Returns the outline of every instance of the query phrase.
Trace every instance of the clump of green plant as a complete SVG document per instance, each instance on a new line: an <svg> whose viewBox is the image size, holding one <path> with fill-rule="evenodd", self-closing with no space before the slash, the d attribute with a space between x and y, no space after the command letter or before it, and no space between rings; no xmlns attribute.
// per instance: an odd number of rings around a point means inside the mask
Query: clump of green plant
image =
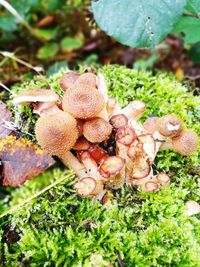
<svg viewBox="0 0 200 267"><path fill-rule="evenodd" d="M193 266L198 267L200 260L200 238L199 215L190 218L184 214L184 204L189 198L200 202L200 190L198 184L198 174L199 154L197 153L190 157L185 157L169 150L167 153L159 152L156 162L157 171L167 171L171 176L172 181L171 185L154 194L123 188L115 192L110 191L106 203L101 203L91 199L83 199L75 195L71 185L74 177L70 175L68 179L62 180L62 178L69 173L58 165L54 171L50 170L28 182L19 188L12 191L10 200L2 205L11 211L1 219L1 255L1 261L6 266L15 266L19 264L33 266L107 266L112 265L117 266L117 262L121 260L125 266ZM178 83L172 75L158 73L154 76L149 72L139 72L122 67L109 65L101 68L98 72L104 73L109 90L109 94L116 97L122 106L134 99L143 100L147 105L147 110L142 119L146 119L148 113L160 116L169 113L176 113L183 119L188 127L193 129L200 135L200 128L198 120L200 113L199 107L200 99L187 92L187 88ZM61 180L57 184L41 194L38 193L50 183ZM62 76L62 71L48 80L53 86L56 79ZM27 203L24 199L34 194L38 194ZM22 89L29 86L29 83L21 85ZM15 209L15 204L23 203Z"/></svg>

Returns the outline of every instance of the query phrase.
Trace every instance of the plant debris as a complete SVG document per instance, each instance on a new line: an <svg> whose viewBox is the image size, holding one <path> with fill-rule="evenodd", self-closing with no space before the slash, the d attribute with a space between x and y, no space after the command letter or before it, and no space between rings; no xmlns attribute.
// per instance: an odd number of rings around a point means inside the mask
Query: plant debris
<svg viewBox="0 0 200 267"><path fill-rule="evenodd" d="M6 105L1 101L0 102L0 112L1 116L0 121L0 139L5 137L10 134L11 134L12 130L5 127L5 122L11 122L12 120L12 116L11 112L7 109Z"/></svg>
<svg viewBox="0 0 200 267"><path fill-rule="evenodd" d="M46 169L51 166L55 163L54 159L46 152L42 151L38 146L30 141L23 138L17 139L13 136L8 136L0 140L0 153L1 171L1 175L2 179L1 181L2 185L8 185L13 187L17 187L33 177L38 175Z"/></svg>

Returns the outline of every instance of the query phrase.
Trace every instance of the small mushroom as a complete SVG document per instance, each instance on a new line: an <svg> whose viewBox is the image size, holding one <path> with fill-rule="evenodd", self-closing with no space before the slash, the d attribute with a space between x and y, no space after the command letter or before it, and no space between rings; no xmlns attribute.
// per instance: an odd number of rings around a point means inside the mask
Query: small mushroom
<svg viewBox="0 0 200 267"><path fill-rule="evenodd" d="M118 156L110 156L103 161L99 167L99 171L101 175L102 176L107 179L120 173L120 172L123 168L125 164L125 163L124 159Z"/></svg>
<svg viewBox="0 0 200 267"><path fill-rule="evenodd" d="M70 71L70 72L64 74L61 79L60 82L60 87L65 91L69 89L71 87L72 87L79 77L80 75L78 73Z"/></svg>
<svg viewBox="0 0 200 267"><path fill-rule="evenodd" d="M104 188L103 182L100 180L96 180L92 177L84 177L80 179L76 181L76 182L74 185L74 189L76 190L76 194L82 197L94 197L100 199L102 198L105 193Z"/></svg>
<svg viewBox="0 0 200 267"><path fill-rule="evenodd" d="M88 150L90 148L91 144L88 140L85 139L85 137L81 136L76 142L73 148L75 150L81 151Z"/></svg>
<svg viewBox="0 0 200 267"><path fill-rule="evenodd" d="M97 76L94 74L90 72L86 73L85 73L81 75L80 75L76 81L76 85L81 85L81 84L93 87L95 88L97 85Z"/></svg>
<svg viewBox="0 0 200 267"><path fill-rule="evenodd" d="M145 121L143 125L146 130L148 133L152 134L157 130L156 123L158 119L158 117L154 116L155 117L150 117Z"/></svg>
<svg viewBox="0 0 200 267"><path fill-rule="evenodd" d="M70 113L70 114L76 118L85 119L89 118L93 118L105 107L105 103L103 95L96 89L93 87L86 85L82 85L82 86L78 84L79 85L75 85L67 90L64 95L63 102L63 110Z"/></svg>
<svg viewBox="0 0 200 267"><path fill-rule="evenodd" d="M112 131L112 127L108 122L101 118L94 118L86 122L85 123L83 126L83 134L87 140L93 143L99 143L109 138L110 135Z"/></svg>
<svg viewBox="0 0 200 267"><path fill-rule="evenodd" d="M15 97L14 97L13 101L12 101L14 105L30 105L31 103L40 102L53 102L53 103L59 100L59 96L52 90L42 89L35 89L31 90L25 90Z"/></svg>
<svg viewBox="0 0 200 267"><path fill-rule="evenodd" d="M155 178L160 184L161 186L165 186L169 184L170 182L170 177L165 173L160 173L156 175Z"/></svg>
<svg viewBox="0 0 200 267"><path fill-rule="evenodd" d="M65 112L61 111L60 111L55 114L45 115L44 115L38 119L36 123L35 130L36 136L39 143L42 148L50 153L50 154L60 156L58 155L62 155L67 151L68 151L73 148L78 138L77 124L75 119L69 114Z"/></svg>
<svg viewBox="0 0 200 267"><path fill-rule="evenodd" d="M198 137L196 133L191 130L187 129L186 129L182 131L178 137L172 138L172 144L175 151L183 155L188 156L196 152L196 151L198 147Z"/></svg>
<svg viewBox="0 0 200 267"><path fill-rule="evenodd" d="M128 125L128 118L123 114L115 114L117 115L113 115L110 119L110 122L112 126L116 129L120 129L118 128L123 127L127 125Z"/></svg>
<svg viewBox="0 0 200 267"><path fill-rule="evenodd" d="M129 126L123 126L125 127L121 127L117 130L116 137L116 141L124 145L128 146L133 143L133 142L137 137L137 136L133 128Z"/></svg>
<svg viewBox="0 0 200 267"><path fill-rule="evenodd" d="M183 123L181 119L177 116L174 114L169 114L157 119L156 122L156 127L160 134L161 134L166 137L175 137L179 135L183 129Z"/></svg>

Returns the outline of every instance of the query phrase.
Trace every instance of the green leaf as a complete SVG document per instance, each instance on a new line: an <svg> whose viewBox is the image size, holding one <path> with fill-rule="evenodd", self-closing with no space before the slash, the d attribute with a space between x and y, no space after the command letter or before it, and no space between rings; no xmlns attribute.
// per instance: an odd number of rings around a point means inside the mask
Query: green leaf
<svg viewBox="0 0 200 267"><path fill-rule="evenodd" d="M58 50L58 45L55 43L50 43L48 44L47 44L43 46L39 49L37 53L37 57L40 59L46 59L54 57L57 54Z"/></svg>
<svg viewBox="0 0 200 267"><path fill-rule="evenodd" d="M188 44L192 44L197 42L200 41L200 20L196 18L187 16L183 16L173 30L174 33L182 33L186 36L184 38L186 46Z"/></svg>
<svg viewBox="0 0 200 267"><path fill-rule="evenodd" d="M56 73L62 69L68 69L68 64L66 60L62 61L57 62L57 61L50 66L47 71L47 77L48 77Z"/></svg>
<svg viewBox="0 0 200 267"><path fill-rule="evenodd" d="M195 44L194 44L191 49L190 49L188 53L190 58L194 61L192 62L199 63L200 63L200 42L199 42Z"/></svg>
<svg viewBox="0 0 200 267"><path fill-rule="evenodd" d="M18 20L13 16L9 13L7 12L3 12L0 16L0 29L1 29L8 32L12 32L17 29Z"/></svg>
<svg viewBox="0 0 200 267"><path fill-rule="evenodd" d="M47 41L51 40L55 38L58 32L58 28L56 27L57 28L43 29L36 29L34 30L36 34L42 38Z"/></svg>
<svg viewBox="0 0 200 267"><path fill-rule="evenodd" d="M120 42L131 47L151 47L162 40L172 29L174 24L176 23L183 12L186 1L182 0L175 1L173 0L151 0L147 1L141 0L101 0L92 2L92 8L94 15L94 17L99 26L109 35L113 37Z"/></svg>
<svg viewBox="0 0 200 267"><path fill-rule="evenodd" d="M65 51L71 51L77 49L79 49L82 45L83 44L81 40L71 37L66 37L62 39L61 42L61 48Z"/></svg>
<svg viewBox="0 0 200 267"><path fill-rule="evenodd" d="M200 13L200 0L188 0L187 2L186 9L187 11L193 13L193 14L197 14Z"/></svg>

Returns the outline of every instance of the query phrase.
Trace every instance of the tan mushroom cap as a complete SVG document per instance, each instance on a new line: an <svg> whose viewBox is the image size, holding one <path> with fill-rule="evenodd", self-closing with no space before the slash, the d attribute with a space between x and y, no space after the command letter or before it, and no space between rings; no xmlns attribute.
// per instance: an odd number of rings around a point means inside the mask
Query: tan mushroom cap
<svg viewBox="0 0 200 267"><path fill-rule="evenodd" d="M65 93L63 100L63 110L68 112L76 118L84 119L96 117L95 116L104 108L105 104L104 98L103 96L98 90L93 87L86 85L74 85L74 86L67 90Z"/></svg>
<svg viewBox="0 0 200 267"><path fill-rule="evenodd" d="M108 122L101 118L95 118L86 122L83 126L83 134L87 140L93 143L100 142L101 142L107 139L110 135L112 131L112 127Z"/></svg>
<svg viewBox="0 0 200 267"><path fill-rule="evenodd" d="M196 133L191 130L185 129L187 130L183 130L179 136L175 138L172 138L172 144L175 151L179 153L187 156L192 154L197 150L198 146L198 137Z"/></svg>
<svg viewBox="0 0 200 267"><path fill-rule="evenodd" d="M157 119L156 124L157 130L164 136L171 137L175 137L179 135L183 129L183 123L182 121L177 115L173 114L169 114Z"/></svg>
<svg viewBox="0 0 200 267"><path fill-rule="evenodd" d="M18 105L29 105L30 103L37 102L54 102L58 101L59 97L53 90L47 89L35 89L31 90L25 90L23 91L13 99L13 104Z"/></svg>
<svg viewBox="0 0 200 267"><path fill-rule="evenodd" d="M76 121L71 115L65 112L59 111L61 112L59 112L55 114L44 115L40 117L36 123L35 129L36 137L40 146L51 154L59 156L72 149L76 142L78 138L78 133Z"/></svg>
<svg viewBox="0 0 200 267"><path fill-rule="evenodd" d="M147 132L151 134L152 134L157 130L156 126L156 122L158 119L158 117L150 117L148 118L147 118L143 125Z"/></svg>
<svg viewBox="0 0 200 267"><path fill-rule="evenodd" d="M65 91L71 87L72 85L73 87L73 85L79 77L80 75L78 73L74 72L67 72L69 73L65 73L62 77L60 81L60 87Z"/></svg>
<svg viewBox="0 0 200 267"><path fill-rule="evenodd" d="M76 84L84 84L92 87L96 87L97 85L97 76L95 74L88 72L89 73L85 73L79 76L80 77L76 80Z"/></svg>

